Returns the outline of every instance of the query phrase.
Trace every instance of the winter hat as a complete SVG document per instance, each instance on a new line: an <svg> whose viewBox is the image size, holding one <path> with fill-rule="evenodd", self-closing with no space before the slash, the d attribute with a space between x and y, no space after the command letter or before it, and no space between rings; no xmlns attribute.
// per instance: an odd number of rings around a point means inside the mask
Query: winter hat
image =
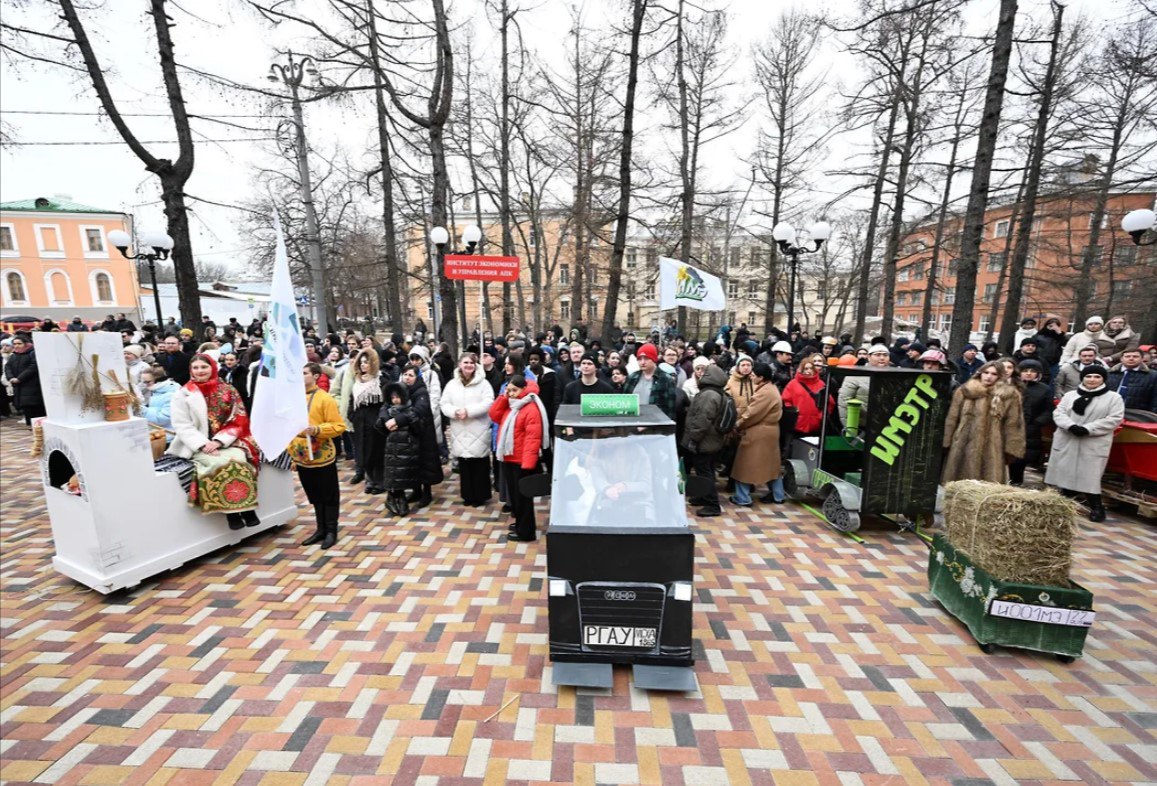
<svg viewBox="0 0 1157 786"><path fill-rule="evenodd" d="M184 328L179 331L180 336L187 336L191 337L193 335L193 331L188 328Z"/></svg>
<svg viewBox="0 0 1157 786"><path fill-rule="evenodd" d="M639 347L636 353L636 357L641 358L645 357L650 359L653 362L658 363L658 352L656 347L653 344L647 343Z"/></svg>
<svg viewBox="0 0 1157 786"><path fill-rule="evenodd" d="M1022 370L1033 370L1043 375L1044 371L1044 367L1039 361L1032 359L1024 359L1018 364L1018 368Z"/></svg>
<svg viewBox="0 0 1157 786"><path fill-rule="evenodd" d="M906 347L908 352L914 351L922 353L927 349L921 342L917 341L913 341Z"/></svg>
<svg viewBox="0 0 1157 786"><path fill-rule="evenodd" d="M425 362L429 361L429 352L427 348L419 344L416 344L409 350L408 357L418 356Z"/></svg>
<svg viewBox="0 0 1157 786"><path fill-rule="evenodd" d="M1108 370L1102 365L1098 363L1094 363L1080 370L1079 375L1082 380L1089 374L1095 374L1100 375L1103 379L1107 381L1109 376Z"/></svg>
<svg viewBox="0 0 1157 786"><path fill-rule="evenodd" d="M918 361L933 361L942 364L946 364L946 357L942 351L935 349L928 349L921 354Z"/></svg>
<svg viewBox="0 0 1157 786"><path fill-rule="evenodd" d="M971 350L975 352L975 351L979 351L977 346L971 343L964 346L962 351L967 351Z"/></svg>
<svg viewBox="0 0 1157 786"><path fill-rule="evenodd" d="M1085 325L1086 329L1090 324L1095 323L1101 324L1103 327L1104 323L1104 319L1099 316L1092 316L1086 319Z"/></svg>
<svg viewBox="0 0 1157 786"><path fill-rule="evenodd" d="M1035 318L1027 317L1022 320L1020 324L1022 327L1027 325L1031 325L1035 326L1037 323Z"/></svg>
<svg viewBox="0 0 1157 786"><path fill-rule="evenodd" d="M708 366L711 362L709 358L701 356L699 356L692 361L692 365L693 369L696 369Z"/></svg>
<svg viewBox="0 0 1157 786"><path fill-rule="evenodd" d="M123 347L123 352L130 353L139 359L144 355L144 348L138 345L132 344Z"/></svg>
<svg viewBox="0 0 1157 786"><path fill-rule="evenodd" d="M1021 340L1020 345L1022 348L1026 345L1031 344L1039 347L1039 341L1034 337L1029 336Z"/></svg>
<svg viewBox="0 0 1157 786"><path fill-rule="evenodd" d="M869 355L874 354L890 354L887 346L882 344L874 344L868 348Z"/></svg>
<svg viewBox="0 0 1157 786"><path fill-rule="evenodd" d="M758 353L759 346L756 341L750 340L748 340L743 343L744 350L749 354L754 355Z"/></svg>
<svg viewBox="0 0 1157 786"><path fill-rule="evenodd" d="M742 362L746 361L750 363L754 363L753 358L746 353L740 352L736 360L735 366L738 366Z"/></svg>

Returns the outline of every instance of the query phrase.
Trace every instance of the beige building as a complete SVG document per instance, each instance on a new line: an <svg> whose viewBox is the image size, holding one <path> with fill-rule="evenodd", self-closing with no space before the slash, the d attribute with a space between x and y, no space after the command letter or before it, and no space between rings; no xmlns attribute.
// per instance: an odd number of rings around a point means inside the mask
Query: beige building
<svg viewBox="0 0 1157 786"><path fill-rule="evenodd" d="M611 245L609 228L603 237L591 237L590 260L583 304L573 303L573 284L576 273L575 240L565 211L547 212L536 229L525 217L513 227L515 254L521 261L520 281L511 285L511 298L504 301L501 283L489 284L486 298L481 282L461 282L459 292L464 292L466 323L471 331L480 327L500 331L505 309L512 325L530 325L536 330L545 330L555 323L567 329L581 318L587 325L597 325L604 315ZM691 263L723 278L728 301L727 313L689 311L687 328L690 335L704 338L722 322L762 327L768 281L769 246L763 238L738 233L727 243L720 232L703 246L702 255ZM675 246L658 232L637 226L627 240L617 315L622 328L644 332L662 325L676 313L659 309L658 258ZM431 329L435 318L435 299L431 294L432 247L427 243L428 230L413 227L407 234L408 296L407 326L422 318ZM816 324L821 303L816 294L824 283L801 273L802 300L796 304L797 319L806 326ZM500 255L501 227L495 213L483 213L483 241L476 253ZM451 230L453 251L462 245L459 239L473 212L468 196L455 204L459 221ZM785 323L786 309L780 297L776 306L776 324ZM781 259L779 289L783 293L787 286L786 261Z"/></svg>

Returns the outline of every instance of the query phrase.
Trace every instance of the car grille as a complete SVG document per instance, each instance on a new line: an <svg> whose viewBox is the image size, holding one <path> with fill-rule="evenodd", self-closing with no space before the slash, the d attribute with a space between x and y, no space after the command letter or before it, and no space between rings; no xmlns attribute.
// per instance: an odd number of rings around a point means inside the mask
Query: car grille
<svg viewBox="0 0 1157 786"><path fill-rule="evenodd" d="M584 582L576 585L580 622L580 626L591 625L630 627L655 629L657 638L661 638L663 612L667 589L663 584L622 582ZM623 647L607 647L595 645L584 645L584 649L592 651L624 651ZM634 593L633 599L608 599L608 593ZM657 651L657 647L640 649Z"/></svg>

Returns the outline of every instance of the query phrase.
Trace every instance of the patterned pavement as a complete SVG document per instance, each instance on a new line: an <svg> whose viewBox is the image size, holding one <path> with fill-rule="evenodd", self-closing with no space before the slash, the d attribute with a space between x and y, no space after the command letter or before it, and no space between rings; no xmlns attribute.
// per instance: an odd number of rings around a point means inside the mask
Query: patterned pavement
<svg viewBox="0 0 1157 786"><path fill-rule="evenodd" d="M929 600L923 542L889 528L866 531L864 546L834 533L799 505L761 506L698 522L695 620L697 695L648 694L631 688L628 669L618 668L612 691L552 687L547 650L545 543L507 544L498 508L460 509L452 504L453 482L440 487L434 507L396 522L378 516L383 498L347 493L340 544L328 553L295 545L312 527L305 521L264 533L123 593L104 598L53 572L51 534L26 429L6 420L0 427L0 616L3 672L0 695L0 780L9 783L110 784L667 784L926 784L1143 783L1157 781L1157 606L1154 527L1115 511L1104 525L1084 528L1073 577L1096 594L1097 617L1082 659L1070 665L1029 652L982 655L964 628Z"/></svg>

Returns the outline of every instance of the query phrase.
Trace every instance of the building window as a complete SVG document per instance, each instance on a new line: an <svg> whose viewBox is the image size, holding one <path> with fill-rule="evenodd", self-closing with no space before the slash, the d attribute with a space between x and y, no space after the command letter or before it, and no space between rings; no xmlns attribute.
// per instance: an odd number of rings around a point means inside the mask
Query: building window
<svg viewBox="0 0 1157 786"><path fill-rule="evenodd" d="M655 248L650 248L645 251L645 260L647 265L652 268L657 266L658 252Z"/></svg>
<svg viewBox="0 0 1157 786"><path fill-rule="evenodd" d="M728 297L733 299L738 297L738 282L734 280L729 280L727 283L727 293Z"/></svg>
<svg viewBox="0 0 1157 786"><path fill-rule="evenodd" d="M913 305L921 305L923 298L923 293L918 291L911 292L911 301Z"/></svg>
<svg viewBox="0 0 1157 786"><path fill-rule="evenodd" d="M2 224L0 227L0 252L5 256L18 256L19 252L16 242L16 238L13 224Z"/></svg>
<svg viewBox="0 0 1157 786"><path fill-rule="evenodd" d="M760 282L757 280L748 280L747 293L749 298L757 298L760 293Z"/></svg>
<svg viewBox="0 0 1157 786"><path fill-rule="evenodd" d="M434 310L433 303L428 301L427 304L427 319L434 320Z"/></svg>
<svg viewBox="0 0 1157 786"><path fill-rule="evenodd" d="M733 270L739 268L741 264L740 260L741 250L740 248L730 248L730 264Z"/></svg>
<svg viewBox="0 0 1157 786"><path fill-rule="evenodd" d="M942 314L940 317L940 329L942 332L946 332L950 331L952 318L950 314Z"/></svg>
<svg viewBox="0 0 1157 786"><path fill-rule="evenodd" d="M562 300L560 303L560 315L561 321L569 321L571 313L570 304L568 300Z"/></svg>
<svg viewBox="0 0 1157 786"><path fill-rule="evenodd" d="M736 312L731 310L728 315L728 322L730 325L734 325L737 323Z"/></svg>
<svg viewBox="0 0 1157 786"><path fill-rule="evenodd" d="M564 264L560 266L559 279L559 285L565 285L569 284L569 265Z"/></svg>
<svg viewBox="0 0 1157 786"><path fill-rule="evenodd" d="M91 273L94 302L98 305L111 305L115 304L115 294L111 277L107 272L98 270Z"/></svg>
<svg viewBox="0 0 1157 786"><path fill-rule="evenodd" d="M1114 299L1126 298L1131 294L1133 286L1133 280L1125 280L1123 281L1114 281L1112 285L1112 295Z"/></svg>
<svg viewBox="0 0 1157 786"><path fill-rule="evenodd" d="M1101 226L1102 230L1103 229L1108 227L1108 221L1109 217L1107 212L1102 215ZM1092 229L1094 224L1095 218L1095 213L1090 213L1088 217L1088 225L1089 229Z"/></svg>
<svg viewBox="0 0 1157 786"><path fill-rule="evenodd" d="M903 282L907 282L910 277L910 272L908 268L905 268L899 271L898 281Z"/></svg>
<svg viewBox="0 0 1157 786"><path fill-rule="evenodd" d="M990 325L990 315L983 315L980 319L978 329L981 332L988 332Z"/></svg>
<svg viewBox="0 0 1157 786"><path fill-rule="evenodd" d="M896 300L895 298L896 305L902 305L906 302L907 292L900 292L896 294Z"/></svg>
<svg viewBox="0 0 1157 786"><path fill-rule="evenodd" d="M461 204L461 210L465 212L473 210L473 196L468 194L463 196Z"/></svg>
<svg viewBox="0 0 1157 786"><path fill-rule="evenodd" d="M990 303L994 300L997 290L997 284L987 284L985 287L983 297L983 302Z"/></svg>
<svg viewBox="0 0 1157 786"><path fill-rule="evenodd" d="M948 305L954 304L955 300L955 287L949 287L944 289L944 303Z"/></svg>
<svg viewBox="0 0 1157 786"><path fill-rule="evenodd" d="M1103 247L1099 245L1090 246L1090 250L1093 266L1101 266L1103 255Z"/></svg>
<svg viewBox="0 0 1157 786"><path fill-rule="evenodd" d="M635 270L637 263L637 252L635 248L626 249L625 266L627 270Z"/></svg>
<svg viewBox="0 0 1157 786"><path fill-rule="evenodd" d="M1010 220L1002 220L996 222L994 232L994 237L999 238L1007 237L1009 233Z"/></svg>
<svg viewBox="0 0 1157 786"><path fill-rule="evenodd" d="M37 241L39 254L43 258L64 258L64 249L59 225L38 225L34 226L35 234Z"/></svg>
<svg viewBox="0 0 1157 786"><path fill-rule="evenodd" d="M648 300L654 300L655 296L655 281L650 281L647 285L644 294L644 298Z"/></svg>
<svg viewBox="0 0 1157 786"><path fill-rule="evenodd" d="M86 256L94 255L101 256L107 256L107 251L103 231L101 227L83 226L81 229L83 245L82 246Z"/></svg>
<svg viewBox="0 0 1157 786"><path fill-rule="evenodd" d="M914 266L914 279L919 281L925 279L925 272L923 267L920 263Z"/></svg>
<svg viewBox="0 0 1157 786"><path fill-rule="evenodd" d="M4 274L5 284L4 291L7 302L11 305L23 305L27 304L27 290L24 279L22 274L16 271L8 271Z"/></svg>
<svg viewBox="0 0 1157 786"><path fill-rule="evenodd" d="M958 259L951 259L948 264L948 275L956 275L958 271Z"/></svg>
<svg viewBox="0 0 1157 786"><path fill-rule="evenodd" d="M934 289L932 293L932 304L940 304L942 297L942 292L938 289Z"/></svg>
<svg viewBox="0 0 1157 786"><path fill-rule="evenodd" d="M998 272L1005 266L1007 255L1005 252L999 252L997 253L990 253L988 256L988 272Z"/></svg>
<svg viewBox="0 0 1157 786"><path fill-rule="evenodd" d="M751 325L755 324L756 320L756 316L757 312L748 310L747 321L750 326Z"/></svg>
<svg viewBox="0 0 1157 786"><path fill-rule="evenodd" d="M60 270L53 270L46 273L45 278L49 304L53 306L68 306L73 304L71 284L66 273Z"/></svg>

